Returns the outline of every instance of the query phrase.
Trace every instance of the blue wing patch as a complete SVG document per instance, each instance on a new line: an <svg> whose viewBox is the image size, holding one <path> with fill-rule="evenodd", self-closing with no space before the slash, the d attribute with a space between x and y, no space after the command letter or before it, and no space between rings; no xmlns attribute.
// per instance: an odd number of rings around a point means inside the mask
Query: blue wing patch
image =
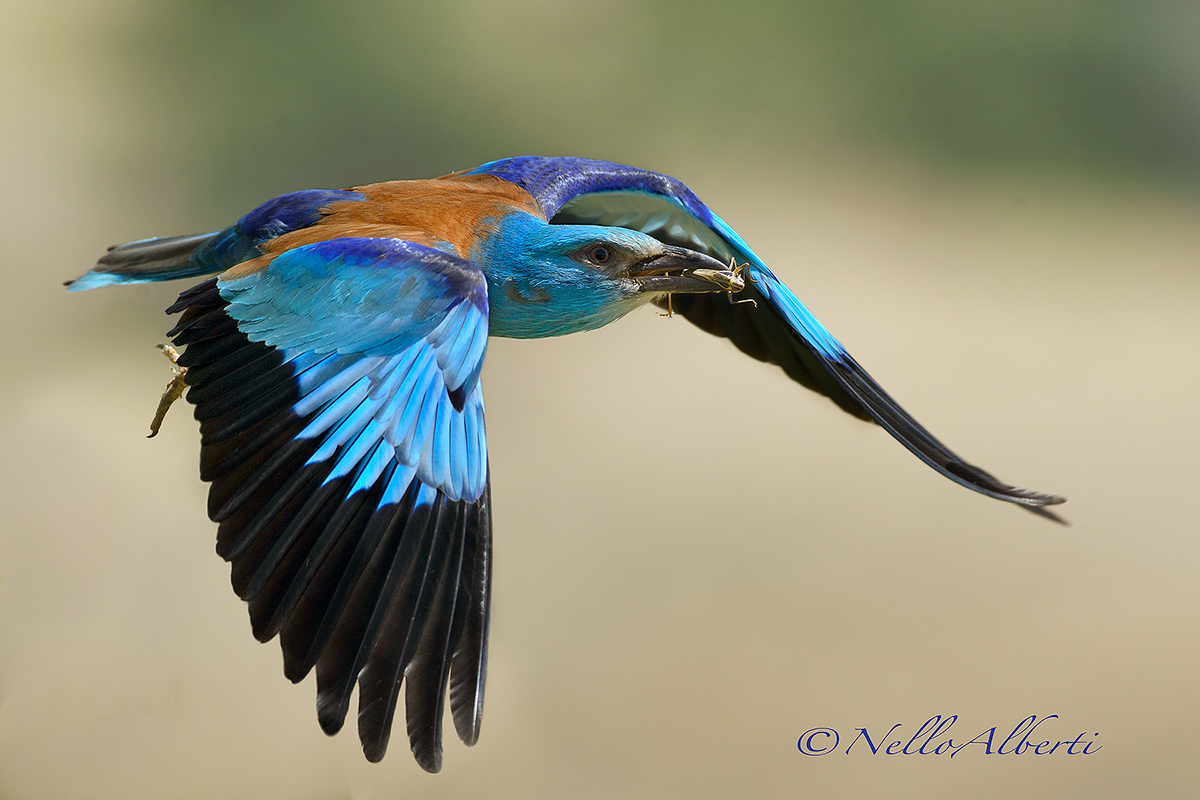
<svg viewBox="0 0 1200 800"><path fill-rule="evenodd" d="M491 516L483 402L479 376L487 341L486 280L470 261L397 239L340 239L299 248L278 255L263 271L229 281L211 280L184 293L169 311L183 314L171 335L185 350L180 359L201 431L201 478L210 482L209 515L218 523L217 552L232 563L233 588L248 604L255 636L263 642L280 635L286 676L297 682L315 667L318 686L318 719L328 734L342 728L356 681L360 690L359 733L367 759L378 761L386 750L403 681L410 743L419 764L433 772L441 767L441 715L448 691L455 728L467 744L478 737L484 683L490 587Z"/></svg>
<svg viewBox="0 0 1200 800"><path fill-rule="evenodd" d="M310 457L310 464L324 461L340 451L329 479L346 474L362 459L374 459L360 483L367 484L382 464L392 459L415 470L418 478L454 499L476 500L484 489L486 466L482 394L477 383L487 345L487 283L481 271L467 260L431 248L397 239L342 238L283 252L262 272L217 284L228 313L247 337L281 350L285 360L296 363L300 399L295 410L300 416L325 407L297 436L304 439L320 438L324 445ZM311 363L326 366L315 372L303 368Z"/></svg>

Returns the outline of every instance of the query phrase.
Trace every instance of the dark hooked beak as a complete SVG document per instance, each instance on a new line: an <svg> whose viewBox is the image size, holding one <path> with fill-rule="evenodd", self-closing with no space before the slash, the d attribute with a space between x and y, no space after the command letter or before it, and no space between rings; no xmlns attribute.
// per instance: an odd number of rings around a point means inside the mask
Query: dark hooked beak
<svg viewBox="0 0 1200 800"><path fill-rule="evenodd" d="M642 292L655 293L697 293L740 292L745 284L739 270L698 252L664 244L665 252L628 269L623 276L631 279L638 283Z"/></svg>

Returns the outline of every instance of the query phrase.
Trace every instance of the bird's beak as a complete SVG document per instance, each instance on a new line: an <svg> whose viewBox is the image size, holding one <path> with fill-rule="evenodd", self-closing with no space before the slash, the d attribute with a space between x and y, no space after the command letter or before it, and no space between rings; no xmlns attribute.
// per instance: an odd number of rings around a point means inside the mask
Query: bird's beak
<svg viewBox="0 0 1200 800"><path fill-rule="evenodd" d="M638 283L642 292L653 293L696 293L739 292L746 286L739 270L698 252L665 244L663 253L628 269L621 277L627 277Z"/></svg>

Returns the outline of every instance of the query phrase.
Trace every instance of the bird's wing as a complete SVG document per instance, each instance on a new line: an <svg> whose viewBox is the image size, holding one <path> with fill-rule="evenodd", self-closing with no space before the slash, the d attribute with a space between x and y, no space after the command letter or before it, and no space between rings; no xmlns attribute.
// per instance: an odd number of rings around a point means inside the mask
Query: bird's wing
<svg viewBox="0 0 1200 800"><path fill-rule="evenodd" d="M868 374L785 285L771 271L732 228L702 203L686 185L670 176L607 162L576 158L517 157L483 165L473 172L495 175L521 186L537 200L547 218L554 223L594 224L638 229L667 243L696 250L721 260L745 265L746 288L734 299L718 294L672 296L672 308L708 332L729 338L739 349L757 359L777 364L794 380L833 399L841 408L861 418L874 420L929 466L957 483L991 497L1016 503L1044 516L1061 521L1043 506L1064 502L1065 498L1010 486L954 454L905 411Z"/></svg>
<svg viewBox="0 0 1200 800"><path fill-rule="evenodd" d="M359 686L359 733L368 760L384 756L403 678L408 732L415 757L430 772L440 768L442 715L448 679L453 720L462 740L472 745L478 736L485 674L490 578L491 517L483 401L479 378L488 338L487 280L471 261L411 242L387 238L340 238L303 246L245 264L183 293L169 311L183 314L170 336L187 349L180 358L202 433L201 477L210 483L209 514L219 524L218 553L231 562L234 589L249 605L254 634L262 642L280 634L287 677L297 682L316 666L319 722L330 735L342 728L355 679Z"/></svg>

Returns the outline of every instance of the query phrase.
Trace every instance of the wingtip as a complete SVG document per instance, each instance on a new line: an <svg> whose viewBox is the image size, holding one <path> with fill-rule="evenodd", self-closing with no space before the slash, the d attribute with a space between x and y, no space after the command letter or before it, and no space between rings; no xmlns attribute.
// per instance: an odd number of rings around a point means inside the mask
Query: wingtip
<svg viewBox="0 0 1200 800"><path fill-rule="evenodd" d="M363 742L363 750L366 760L371 763L377 763L381 761L386 753L387 747L386 743L380 745L376 743Z"/></svg>
<svg viewBox="0 0 1200 800"><path fill-rule="evenodd" d="M318 722L323 732L329 736L333 736L340 732L344 725L348 710L348 702L342 702L337 698L318 694L317 705Z"/></svg>
<svg viewBox="0 0 1200 800"><path fill-rule="evenodd" d="M1060 505L1068 501L1065 496L1009 486L1005 494L1015 502L1038 508L1046 506Z"/></svg>
<svg viewBox="0 0 1200 800"><path fill-rule="evenodd" d="M1001 484L1003 488L997 495L998 499L1004 499L1032 513L1064 526L1070 527L1070 523L1058 514L1046 507L1060 505L1067 501L1067 497L1060 495L1040 492Z"/></svg>
<svg viewBox="0 0 1200 800"><path fill-rule="evenodd" d="M480 733L482 714L482 699L480 691L473 692L468 702L464 702L460 696L454 693L455 686L451 686L452 721L457 734L462 742L468 746L473 746L478 742Z"/></svg>
<svg viewBox="0 0 1200 800"><path fill-rule="evenodd" d="M426 771L432 774L440 772L442 765L442 749L440 744L436 744L432 747L424 746L419 746L415 742L411 748L415 759L420 766Z"/></svg>
<svg viewBox="0 0 1200 800"><path fill-rule="evenodd" d="M1048 499L1041 505L1022 505L1022 507L1032 513L1056 523L1065 527L1070 527L1071 523L1061 516L1045 507L1047 505L1057 505L1066 502L1067 498L1056 495L1043 495Z"/></svg>
<svg viewBox="0 0 1200 800"><path fill-rule="evenodd" d="M476 717L470 721L460 724L458 718L454 719L455 728L460 739L466 746L471 747L476 745L479 739L480 731L479 719Z"/></svg>

